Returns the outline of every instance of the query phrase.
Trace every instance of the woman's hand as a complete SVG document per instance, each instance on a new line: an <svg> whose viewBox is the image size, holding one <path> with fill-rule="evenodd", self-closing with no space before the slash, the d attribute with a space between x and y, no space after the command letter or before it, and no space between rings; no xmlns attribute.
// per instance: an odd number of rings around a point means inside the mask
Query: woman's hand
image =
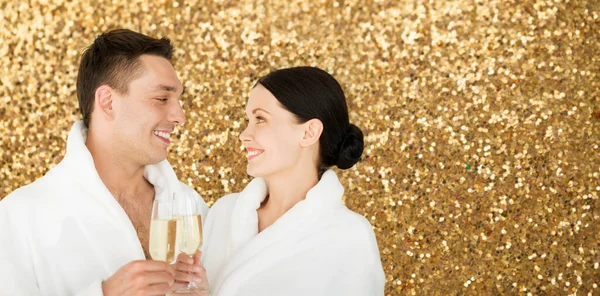
<svg viewBox="0 0 600 296"><path fill-rule="evenodd" d="M197 287L201 288L201 291L194 291L183 294L173 293L168 295L187 295L208 296L208 283L206 275L206 271L201 264L201 252L199 251L192 256L187 255L183 253L179 254L174 265L175 269L175 282L172 287L172 291L185 290L190 282L195 283Z"/></svg>

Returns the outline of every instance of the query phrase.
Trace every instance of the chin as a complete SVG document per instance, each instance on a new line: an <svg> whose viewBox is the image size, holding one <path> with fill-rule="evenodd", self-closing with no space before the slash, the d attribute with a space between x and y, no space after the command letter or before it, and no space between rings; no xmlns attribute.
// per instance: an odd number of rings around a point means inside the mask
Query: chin
<svg viewBox="0 0 600 296"><path fill-rule="evenodd" d="M155 160L148 164L149 165L154 165L159 163L166 159L167 158L163 158Z"/></svg>
<svg viewBox="0 0 600 296"><path fill-rule="evenodd" d="M255 178L260 178L265 176L267 174L265 174L259 170L255 168L253 168L249 165L248 165L246 170L247 174Z"/></svg>
<svg viewBox="0 0 600 296"><path fill-rule="evenodd" d="M255 173L248 167L247 168L246 172L249 176L253 177L257 177Z"/></svg>
<svg viewBox="0 0 600 296"><path fill-rule="evenodd" d="M148 161L147 165L153 165L161 162L166 159L166 153L162 153L164 154L160 154L150 155L150 158L149 156Z"/></svg>

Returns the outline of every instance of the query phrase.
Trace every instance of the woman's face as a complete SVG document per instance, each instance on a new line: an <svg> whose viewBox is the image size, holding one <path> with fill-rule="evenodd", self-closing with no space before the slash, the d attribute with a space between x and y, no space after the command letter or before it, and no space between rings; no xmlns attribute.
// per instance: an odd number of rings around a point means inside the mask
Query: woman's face
<svg viewBox="0 0 600 296"><path fill-rule="evenodd" d="M259 83L250 93L245 113L249 123L246 128L240 135L240 139L246 149L248 162L247 173L252 176L266 178L278 174L286 174L292 172L299 167L302 147L300 143L304 135L304 125L297 123L295 115L286 110L273 95Z"/></svg>

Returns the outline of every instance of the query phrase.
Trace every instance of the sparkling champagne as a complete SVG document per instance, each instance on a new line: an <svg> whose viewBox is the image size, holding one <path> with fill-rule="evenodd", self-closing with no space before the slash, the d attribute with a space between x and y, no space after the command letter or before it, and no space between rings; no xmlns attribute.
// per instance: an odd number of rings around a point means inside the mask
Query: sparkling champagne
<svg viewBox="0 0 600 296"><path fill-rule="evenodd" d="M177 218L177 234L178 250L188 255L193 255L200 247L202 243L202 221L200 215L191 215L189 216L181 216Z"/></svg>
<svg viewBox="0 0 600 296"><path fill-rule="evenodd" d="M150 254L153 259L163 261L170 263L174 261L175 257L175 252L177 228L177 220L154 219L151 221L150 234Z"/></svg>

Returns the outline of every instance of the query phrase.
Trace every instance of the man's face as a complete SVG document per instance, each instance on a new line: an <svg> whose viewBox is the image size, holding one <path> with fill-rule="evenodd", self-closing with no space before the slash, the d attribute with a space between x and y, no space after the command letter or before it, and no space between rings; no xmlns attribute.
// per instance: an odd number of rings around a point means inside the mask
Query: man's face
<svg viewBox="0 0 600 296"><path fill-rule="evenodd" d="M158 163L166 158L170 135L176 125L185 123L185 116L178 98L183 91L183 87L169 61L162 57L151 55L142 55L139 60L143 66L143 73L138 77L130 82L127 95L114 94L113 104L115 104L115 116L113 124L113 149L116 153L117 161L133 162L137 165L145 165Z"/></svg>

